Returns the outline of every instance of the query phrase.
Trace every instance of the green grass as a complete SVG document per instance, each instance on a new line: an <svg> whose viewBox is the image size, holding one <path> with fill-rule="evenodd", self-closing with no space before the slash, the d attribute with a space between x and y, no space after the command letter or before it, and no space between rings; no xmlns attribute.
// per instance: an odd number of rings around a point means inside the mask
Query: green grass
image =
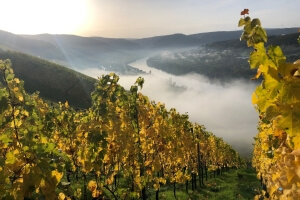
<svg viewBox="0 0 300 200"><path fill-rule="evenodd" d="M192 191L191 187L191 183L189 183L189 190L186 194L186 188L185 184L176 184L176 194L177 200L253 200L255 195L260 194L261 188L260 181L256 177L256 173L254 169L250 168L246 168L244 169L231 169L214 178L209 176L208 181L204 181L205 185L200 188L197 184L197 190ZM173 193L173 184L167 184L160 187L159 200L176 200ZM71 187L66 187L65 194L73 195L75 188L82 188L83 193L83 180L81 177L77 183L75 179L75 176L71 176L72 183ZM126 198L121 196L121 190L129 190L128 187L131 184L130 181L120 177L118 196L115 192L119 199L133 199L128 196ZM153 185L148 185L146 193L149 200L155 200L155 191L152 186ZM114 199L113 195L106 189L104 189L103 192L104 199ZM87 198L91 200L91 192L87 189ZM242 178L238 177L237 173L242 174Z"/></svg>
<svg viewBox="0 0 300 200"><path fill-rule="evenodd" d="M215 178L210 178L205 182L205 186L201 188L198 188L195 192L190 189L188 193L185 192L185 185L177 185L176 192L177 200L198 200L202 199L217 200L234 200L238 199L243 200L253 200L254 196L258 194L261 189L260 181L256 177L256 173L254 169L247 168L243 169L234 170L232 169ZM174 200L175 198L173 193L173 189L172 185L162 186L159 197L160 200ZM151 192L150 195L150 199L153 200L155 199L155 193ZM237 173L242 174L243 178L238 177Z"/></svg>

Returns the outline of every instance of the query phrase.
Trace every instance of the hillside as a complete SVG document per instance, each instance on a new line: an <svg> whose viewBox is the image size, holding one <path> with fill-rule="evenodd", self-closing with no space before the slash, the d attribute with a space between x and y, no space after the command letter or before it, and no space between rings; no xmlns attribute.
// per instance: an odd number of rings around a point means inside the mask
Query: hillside
<svg viewBox="0 0 300 200"><path fill-rule="evenodd" d="M121 71L125 74L127 69L127 71L133 71L129 66L123 65L133 61L140 58L138 50L142 49L139 45L134 42L128 40L122 39L115 39L96 37L84 37L72 35L58 35L42 34L40 35L23 35L24 38L37 40L49 43L57 47L57 49L61 50L66 60L61 60L62 63L67 66L74 69L94 68L109 67L113 67L115 71Z"/></svg>
<svg viewBox="0 0 300 200"><path fill-rule="evenodd" d="M136 74L140 72L131 67L127 64L139 59L151 56L155 53L167 50L170 51L177 51L189 48L193 48L219 41L224 41L239 38L241 31L226 31L202 33L188 35L178 34L165 35L138 39L107 38L99 37L84 37L73 35L40 34L38 35L18 35L3 31L0 31L0 48L7 50L22 52L28 54L45 59L49 61L57 63L75 70L82 70L88 68L109 69L120 74ZM297 32L297 28L292 28L288 29L270 29L270 35L278 35Z"/></svg>
<svg viewBox="0 0 300 200"><path fill-rule="evenodd" d="M17 77L25 81L25 85L24 86L27 92L32 93L38 91L40 92L40 96L49 100L56 102L60 101L63 102L68 101L70 105L79 108L86 108L91 105L91 101L90 94L94 89L94 84L96 80L75 71L51 62L35 57L24 54L11 51L0 51L0 59L4 60L6 59L10 59L12 63L12 66Z"/></svg>
<svg viewBox="0 0 300 200"><path fill-rule="evenodd" d="M33 55L44 58L48 60L58 60L62 62L66 62L66 59L63 54L57 46L45 41L27 38L25 38L19 35L14 34L4 31L0 31L0 48L4 49L5 50L11 50L21 52L28 54Z"/></svg>
<svg viewBox="0 0 300 200"><path fill-rule="evenodd" d="M207 44L216 42L220 41L235 40L241 37L242 31L240 30L237 31L225 31L213 32L201 33L190 35L191 36L198 39L204 41L201 43ZM267 31L268 35L272 36L277 35L287 34L294 33L298 32L298 28L285 28L283 29L276 28L272 29L267 29Z"/></svg>
<svg viewBox="0 0 300 200"><path fill-rule="evenodd" d="M293 33L291 34L275 35L269 36L268 40L266 44L267 46L271 45L280 46L285 54L289 62L292 62L299 58L299 45L297 42L298 36L299 38L299 33ZM231 40L215 42L210 44L206 45L207 48L210 48L219 50L234 49L238 49L242 51L247 51L247 46L244 41L240 41L237 39L233 40Z"/></svg>
<svg viewBox="0 0 300 200"><path fill-rule="evenodd" d="M237 78L250 79L255 72L249 68L248 60L250 51L246 44L238 39L229 40L210 43L196 49L173 53L171 52L167 52L151 57L147 60L147 64L152 67L162 70L175 75L181 75L191 73L203 74L211 79L227 80ZM280 45L289 62L293 62L300 57L300 47L296 40L299 36L299 33L293 33L293 34L270 36L267 45Z"/></svg>
<svg viewBox="0 0 300 200"><path fill-rule="evenodd" d="M236 78L243 78L248 79L252 77L254 72L249 69L247 60L249 53L249 49L241 42L237 39L233 40L220 41L203 45L199 48L198 46L205 41L211 41L235 37L240 31L204 33L191 35L176 34L172 35L132 40L95 37L90 38L68 35L51 35L47 34L28 36L22 36L0 31L0 45L3 50L0 51L0 59L11 59L16 75L25 81L25 89L30 92L40 91L40 95L45 98L55 101L69 101L71 105L81 108L87 108L90 104L90 94L93 90L95 80L70 69L61 66L45 60L44 59L55 61L57 63L65 63L70 67L76 69L92 68L93 67L104 69L107 67L112 71L123 74L136 74L142 72L125 64L145 55L149 55L153 49L183 48L194 45L198 47L193 49L175 53L169 51L159 55L152 57L148 60L148 65L166 71L166 72L178 75L194 72L205 75L212 79L217 79L226 80ZM269 37L269 43L283 46L283 52L287 55L288 60L293 61L299 57L299 45L295 42L298 37L298 33ZM272 31L277 34L284 32L294 31L294 29L285 29L279 30L277 29ZM107 66L99 65L98 60L103 58ZM27 55L26 54L36 55L41 58ZM24 52L27 54L14 52L16 51Z"/></svg>

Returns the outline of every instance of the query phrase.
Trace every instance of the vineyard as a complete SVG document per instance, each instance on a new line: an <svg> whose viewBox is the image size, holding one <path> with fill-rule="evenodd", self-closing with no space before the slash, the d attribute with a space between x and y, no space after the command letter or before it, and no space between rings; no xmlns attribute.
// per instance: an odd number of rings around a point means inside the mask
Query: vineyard
<svg viewBox="0 0 300 200"><path fill-rule="evenodd" d="M95 88L91 95L91 106L87 109L72 108L67 102L53 102L40 98L38 92L29 95L24 89L24 82L14 76L11 60L0 60L1 79L0 84L0 199L61 199L85 199L160 199L160 191L166 186L173 191L173 198L177 200L178 188L197 190L204 187L209 177L219 175L231 168L239 168L245 166L245 162L233 148L201 125L190 122L188 114L180 114L175 108L167 109L164 104L151 101L140 92L145 81L140 76L128 91L118 83L119 77L113 73L101 76L95 84ZM254 138L255 142L252 163L263 186L263 191L254 199L286 199L291 200L300 198L300 60L289 64L279 46L265 47L267 35L259 19L252 19L247 15L249 10L245 9L238 24L245 29L240 39L246 40L249 47L253 47L249 61L251 69L257 69L257 73L252 79L263 79L261 85L257 87L252 96L252 102L259 114L258 135ZM239 179L244 176L237 174Z"/></svg>
<svg viewBox="0 0 300 200"><path fill-rule="evenodd" d="M140 77L128 91L118 84L119 77L113 73L99 78L91 95L92 105L89 109L77 110L69 106L68 102L62 103L47 102L39 97L38 93L28 94L24 91L24 82L15 77L9 60L1 60L0 68L3 78L0 91L0 131L0 199L148 199L150 190L155 190L155 198L158 199L161 186L168 184L173 185L174 197L176 199L176 184L192 184L193 189L204 184L209 172L219 174L226 169L243 165L242 159L232 147L205 129L203 125L193 124L188 120L188 115L178 113L174 108L167 110L164 104L151 101L139 91L145 81Z"/></svg>
<svg viewBox="0 0 300 200"><path fill-rule="evenodd" d="M265 187L262 195L256 197L256 199L286 199L290 200L299 199L300 195L300 99L300 61L298 60L293 63L288 63L280 47L276 46L270 46L266 49L264 45L267 41L267 35L265 30L261 27L261 23L259 19L252 19L248 16L239 20L239 26L244 26L244 31L240 39L246 40L248 46L253 46L254 50L250 55L249 63L252 69L257 68L257 73L253 79L257 79L262 76L263 82L256 89L252 97L252 102L256 107L260 118L258 130L259 132L255 139L254 153L252 163L258 173L258 178L261 180ZM247 8L246 10L243 15L248 14Z"/></svg>

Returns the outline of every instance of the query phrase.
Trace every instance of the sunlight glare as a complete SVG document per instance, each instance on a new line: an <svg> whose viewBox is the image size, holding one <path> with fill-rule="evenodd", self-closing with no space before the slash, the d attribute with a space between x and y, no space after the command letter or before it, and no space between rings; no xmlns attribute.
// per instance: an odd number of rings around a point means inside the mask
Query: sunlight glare
<svg viewBox="0 0 300 200"><path fill-rule="evenodd" d="M88 8L87 1L83 0L25 0L12 0L1 2L0 23L0 30L8 31L13 33L20 34L37 34L42 33L63 34L71 34L77 31L83 27L87 20L88 16Z"/></svg>

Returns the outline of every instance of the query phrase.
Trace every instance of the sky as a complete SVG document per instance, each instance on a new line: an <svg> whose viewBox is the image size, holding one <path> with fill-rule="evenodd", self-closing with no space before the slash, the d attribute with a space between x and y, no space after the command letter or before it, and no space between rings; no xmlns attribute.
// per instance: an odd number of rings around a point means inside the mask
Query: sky
<svg viewBox="0 0 300 200"><path fill-rule="evenodd" d="M1 5L0 20L0 30L11 32L17 34L39 34L43 33L60 34L73 34L83 36L95 36L115 38L140 38L177 33L190 34L204 32L234 30L238 30L237 24L240 17L240 12L245 8L249 9L251 18L260 18L264 28L275 28L300 27L300 15L298 11L300 6L300 0L193 0L8 0L0 0Z"/></svg>

